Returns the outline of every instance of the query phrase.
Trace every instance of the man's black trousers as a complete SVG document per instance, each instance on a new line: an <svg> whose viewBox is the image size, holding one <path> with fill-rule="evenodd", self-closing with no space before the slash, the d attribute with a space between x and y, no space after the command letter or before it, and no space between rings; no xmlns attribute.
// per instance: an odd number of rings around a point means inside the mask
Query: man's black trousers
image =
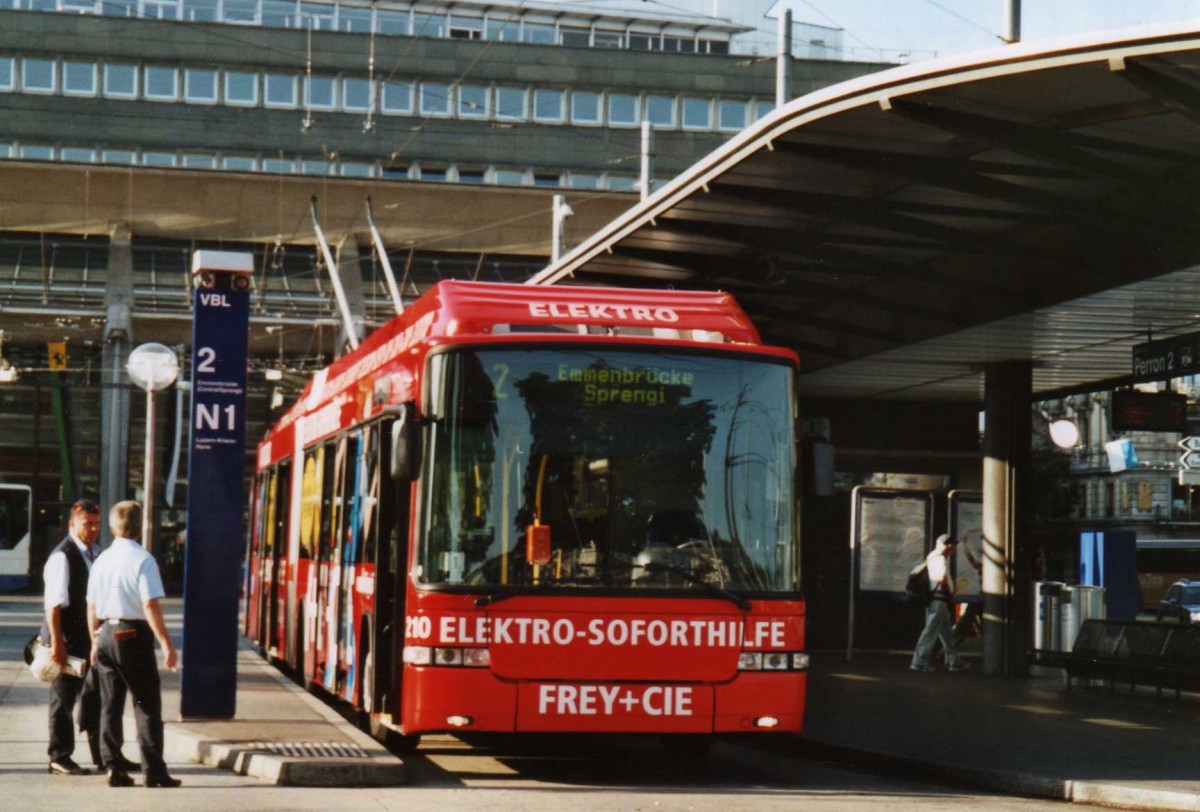
<svg viewBox="0 0 1200 812"><path fill-rule="evenodd" d="M150 778L166 775L166 768L163 759L163 727L160 682L154 646L154 636L147 622L139 621L103 622L98 633L98 656L96 665L102 700L101 720L101 752L106 765L110 765L120 750L120 721L124 708L122 686L132 695L144 776Z"/></svg>

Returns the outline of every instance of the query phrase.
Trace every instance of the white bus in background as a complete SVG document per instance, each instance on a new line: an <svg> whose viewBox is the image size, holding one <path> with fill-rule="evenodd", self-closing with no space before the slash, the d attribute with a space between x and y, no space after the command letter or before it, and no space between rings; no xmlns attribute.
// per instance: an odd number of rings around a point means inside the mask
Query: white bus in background
<svg viewBox="0 0 1200 812"><path fill-rule="evenodd" d="M0 483L0 592L14 591L28 586L29 580L32 515L32 491L30 486Z"/></svg>

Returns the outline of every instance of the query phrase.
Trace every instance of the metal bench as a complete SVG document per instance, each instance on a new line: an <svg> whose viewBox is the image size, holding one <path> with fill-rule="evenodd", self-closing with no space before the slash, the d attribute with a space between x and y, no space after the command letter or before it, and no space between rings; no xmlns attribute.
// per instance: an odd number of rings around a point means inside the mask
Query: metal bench
<svg viewBox="0 0 1200 812"><path fill-rule="evenodd" d="M1083 623L1071 652L1037 650L1031 651L1031 663L1063 668L1066 673L1068 691L1074 679L1097 678L1106 680L1112 693L1117 682L1129 682L1131 693L1140 685L1153 685L1159 697L1164 688L1174 688L1177 698L1182 690L1200 690L1200 627L1105 620L1088 620Z"/></svg>

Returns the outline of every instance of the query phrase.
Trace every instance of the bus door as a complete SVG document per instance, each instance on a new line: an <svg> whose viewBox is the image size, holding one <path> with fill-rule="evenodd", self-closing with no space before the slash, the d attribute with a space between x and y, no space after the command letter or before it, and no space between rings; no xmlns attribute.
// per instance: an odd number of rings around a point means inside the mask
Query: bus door
<svg viewBox="0 0 1200 812"><path fill-rule="evenodd" d="M391 588L382 588L386 581L390 585L386 551L380 543L382 478L383 468L381 464L382 423L376 422L365 426L362 437L359 525L359 541L354 588L354 613L359 618L354 627L356 631L358 680L350 685L353 695L351 701L367 712L377 712L380 708L378 697L380 686L377 675L386 675L391 649L385 642L392 629L388 614L381 612L381 590L390 599Z"/></svg>
<svg viewBox="0 0 1200 812"><path fill-rule="evenodd" d="M338 655L338 631L340 627L341 611L340 588L342 573L341 561L346 523L348 439L344 436L337 439L333 461L333 474L330 479L331 487L328 496L331 502L330 521L325 537L329 543L322 553L327 575L323 592L324 604L321 610L322 638L321 650L322 674L320 683L325 690L336 694L338 679L339 664Z"/></svg>
<svg viewBox="0 0 1200 812"><path fill-rule="evenodd" d="M268 476L267 472L262 472L255 477L253 492L253 511L250 538L246 556L246 572L244 588L244 597L243 634L261 643L260 630L260 598L262 587L262 574L261 569L263 558L262 547L265 535L264 520L266 513L265 493Z"/></svg>
<svg viewBox="0 0 1200 812"><path fill-rule="evenodd" d="M319 456L321 472L320 477L320 503L314 555L315 584L310 599L313 638L311 649L313 663L311 671L306 672L312 683L323 685L327 668L326 657L330 623L328 619L330 607L334 606L329 596L329 585L332 568L332 552L336 547L333 528L336 520L335 495L335 464L338 458L337 447L333 441L327 441L321 448Z"/></svg>
<svg viewBox="0 0 1200 812"><path fill-rule="evenodd" d="M302 675L306 684L311 680L315 666L314 651L316 621L317 575L317 554L322 502L322 477L324 470L324 446L320 446L305 451L301 487L301 499L298 560L296 578L299 597L294 645L290 664Z"/></svg>
<svg viewBox="0 0 1200 812"><path fill-rule="evenodd" d="M372 493L378 497L374 522L368 524L366 535L368 547L373 548L375 564L374 629L372 652L373 673L364 675L364 689L369 684L373 690L366 690L362 699L364 710L389 714L395 721L400 719L400 680L403 673L401 636L404 632L408 535L412 483L407 481L399 482L391 477L391 419L379 424Z"/></svg>
<svg viewBox="0 0 1200 812"><path fill-rule="evenodd" d="M289 579L288 562L288 531L291 484L291 461L285 460L279 464L273 484L275 506L272 557L271 568L274 574L273 597L271 604L269 634L270 650L276 658L286 655L286 638L287 596Z"/></svg>
<svg viewBox="0 0 1200 812"><path fill-rule="evenodd" d="M364 446L362 432L357 432L347 437L346 475L344 481L345 522L341 555L341 572L338 614L338 659L339 663L337 693L342 698L353 702L354 687L358 676L358 625L361 615L356 614L355 596L357 569L361 552L361 529L364 481Z"/></svg>
<svg viewBox="0 0 1200 812"><path fill-rule="evenodd" d="M275 553L276 514L278 509L276 481L278 476L278 468L273 468L264 473L263 484L266 509L263 517L261 541L259 545L259 589L256 597L257 609L257 623L255 629L255 640L267 651L271 644L271 616L273 612L275 585L274 559Z"/></svg>

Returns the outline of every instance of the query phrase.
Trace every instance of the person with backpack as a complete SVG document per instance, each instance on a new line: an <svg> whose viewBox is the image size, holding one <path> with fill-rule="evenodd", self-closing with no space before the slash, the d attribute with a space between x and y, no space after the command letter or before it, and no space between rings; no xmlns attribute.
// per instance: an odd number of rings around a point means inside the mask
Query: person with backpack
<svg viewBox="0 0 1200 812"><path fill-rule="evenodd" d="M954 644L952 623L953 589L948 564L958 541L946 533L937 538L934 550L926 557L924 566L929 584L929 601L926 609L925 624L916 646L910 666L913 671L931 671L935 669L929 663L929 658L936 644L940 640L945 651L948 670L955 672L965 670L967 665L959 656Z"/></svg>

